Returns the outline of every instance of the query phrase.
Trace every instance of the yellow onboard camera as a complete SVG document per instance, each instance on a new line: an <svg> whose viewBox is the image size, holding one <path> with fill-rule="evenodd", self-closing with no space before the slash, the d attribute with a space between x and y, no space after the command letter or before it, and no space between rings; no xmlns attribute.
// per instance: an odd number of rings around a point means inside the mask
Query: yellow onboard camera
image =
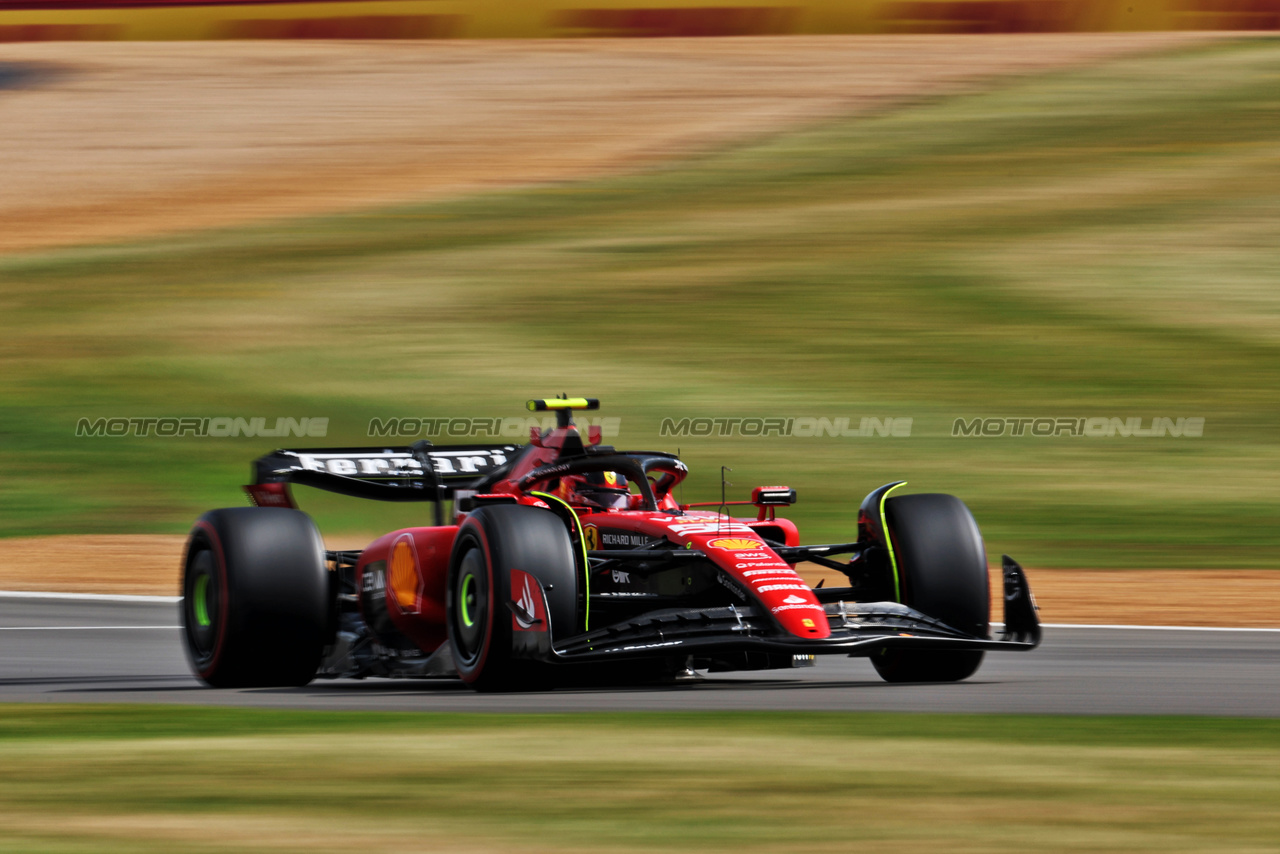
<svg viewBox="0 0 1280 854"><path fill-rule="evenodd" d="M599 400L594 398L554 398L552 399L534 399L527 402L527 409L533 412L567 410L599 410Z"/></svg>

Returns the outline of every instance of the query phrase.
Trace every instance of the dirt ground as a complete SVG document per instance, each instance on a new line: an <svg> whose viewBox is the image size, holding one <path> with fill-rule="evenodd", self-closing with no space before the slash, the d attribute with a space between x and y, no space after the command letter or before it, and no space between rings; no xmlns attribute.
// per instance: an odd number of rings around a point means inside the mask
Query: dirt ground
<svg viewBox="0 0 1280 854"><path fill-rule="evenodd" d="M1026 567L1044 622L1107 624L1280 627L1280 572L1261 570L1067 570ZM8 590L177 595L184 537L155 535L99 535L0 539L0 590ZM843 576L823 569L801 569L811 585L826 577L828 586L839 583ZM330 548L359 548L366 543L357 537L329 541ZM992 572L992 591L1000 590L999 571ZM993 603L993 617L999 619L1001 605L998 596Z"/></svg>
<svg viewBox="0 0 1280 854"><path fill-rule="evenodd" d="M1046 69L1222 37L1188 32L1130 34L776 37L697 39L445 42L245 42L8 44L0 46L0 62L37 70L0 94L0 252L116 239L344 210L498 187L567 180L624 169L821 119L965 87L993 76Z"/></svg>
<svg viewBox="0 0 1280 854"><path fill-rule="evenodd" d="M8 132L0 135L0 253L347 210L524 184L561 181L628 169L841 114L962 89L998 75L1043 70L1228 36L1222 34L1148 33L1144 34L905 36L474 42L284 42L11 44L0 46L0 63L37 71L0 92L0 115ZM1027 568L1047 622L1280 626L1280 572L1077 571ZM0 539L0 589L175 595L183 537L119 535Z"/></svg>

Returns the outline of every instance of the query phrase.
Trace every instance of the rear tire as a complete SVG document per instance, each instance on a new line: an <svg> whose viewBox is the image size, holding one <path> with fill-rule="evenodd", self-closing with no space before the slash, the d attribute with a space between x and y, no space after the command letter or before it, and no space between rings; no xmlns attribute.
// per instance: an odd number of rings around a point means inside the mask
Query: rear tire
<svg viewBox="0 0 1280 854"><path fill-rule="evenodd" d="M471 687L480 691L505 691L526 689L549 682L546 664L512 656L512 615L506 604L512 600L511 569L519 569L536 577L546 593L552 641L581 632L578 610L578 573L571 537L559 517L544 509L518 505L492 505L475 509L463 522L456 536L450 563L446 604L449 639L457 673Z"/></svg>
<svg viewBox="0 0 1280 854"><path fill-rule="evenodd" d="M232 508L209 511L198 520L189 537L184 563L181 614L185 649L195 674L208 685L221 688L305 685L314 678L330 633L330 592L323 543L312 519L300 511L283 508Z"/></svg>
<svg viewBox="0 0 1280 854"><path fill-rule="evenodd" d="M990 592L985 550L979 529L968 508L955 496L939 494L917 494L889 498L885 503L885 514L897 561L901 603L957 629L984 638L989 636ZM938 651L885 648L870 659L881 677L890 682L949 682L963 680L977 671L984 657L983 651Z"/></svg>

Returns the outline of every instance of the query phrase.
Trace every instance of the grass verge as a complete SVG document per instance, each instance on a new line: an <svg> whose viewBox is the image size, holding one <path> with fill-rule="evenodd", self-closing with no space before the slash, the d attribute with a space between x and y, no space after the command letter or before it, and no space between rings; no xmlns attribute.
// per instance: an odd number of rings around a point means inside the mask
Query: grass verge
<svg viewBox="0 0 1280 854"><path fill-rule="evenodd" d="M967 853L1002 848L1051 851L1268 851L1280 844L1279 784L1273 772L1280 755L1280 725L1275 721L1207 719L772 713L712 714L472 715L298 712L273 710L11 705L0 707L0 743L6 770L0 778L0 851L130 850L389 851L419 846L442 851L688 850L711 851L887 851L922 845Z"/></svg>

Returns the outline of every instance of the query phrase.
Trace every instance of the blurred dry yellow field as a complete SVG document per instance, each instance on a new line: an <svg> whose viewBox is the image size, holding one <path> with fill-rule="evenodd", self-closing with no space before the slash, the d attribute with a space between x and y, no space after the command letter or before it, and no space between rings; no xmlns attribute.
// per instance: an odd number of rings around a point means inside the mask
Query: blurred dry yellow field
<svg viewBox="0 0 1280 854"><path fill-rule="evenodd" d="M857 503L874 485L902 478L913 491L955 493L974 510L993 558L1007 551L1029 568L1271 570L1280 565L1280 513L1278 231L1280 46L1265 37L1198 43L1200 36L873 38L434 45L97 45L83 49L84 69L0 92L0 103L22 132L0 142L0 234L70 240L150 228L135 241L0 256L0 312L8 323L0 347L0 535L182 534L201 511L234 502L248 462L281 442L263 437L95 435L88 424L143 417L328 416L327 445L368 445L375 418L514 415L527 397L562 392L596 395L623 425L615 444L676 450L692 469L684 500L717 498L719 466L730 467L740 497L754 484L785 482L804 496L791 515L811 540L847 539ZM709 417L911 418L910 438L670 434L660 425ZM1198 435L989 435L956 435L979 416L997 425L1024 418L1135 424L1203 418ZM421 522L420 515L319 494L302 502L326 533L361 534ZM515 187L552 162L628 174ZM159 237L155 230L283 216L288 210L346 212ZM0 48L1 63L69 60L56 45ZM238 57L244 76L198 73L201 57ZM493 163L493 192L469 192L458 174ZM245 164L277 164L293 183L255 185ZM1117 598L1161 622L1143 585ZM459 195L359 211L386 193L417 197ZM1046 580L1037 582L1049 620L1064 619ZM399 436L444 442L485 440L475 433ZM80 203L108 213L84 223L73 214ZM195 193L208 169L219 193Z"/></svg>
<svg viewBox="0 0 1280 854"><path fill-rule="evenodd" d="M16 851L513 851L896 852L919 849L975 854L997 850L1052 852L1273 852L1280 837L1277 729L1274 720L783 713L527 715L354 714L245 709L0 705L0 738L7 764L0 781L0 846Z"/></svg>
<svg viewBox="0 0 1280 854"><path fill-rule="evenodd" d="M966 91L1002 75L1030 73L1224 38L1206 33L765 37L706 39L355 43L61 43L0 45L0 62L32 63L47 73L22 88L0 92L6 133L0 140L0 252L79 244L357 209L490 189L592 177L698 153L840 116L854 115L920 98Z"/></svg>
<svg viewBox="0 0 1280 854"><path fill-rule="evenodd" d="M1045 622L1101 624L1280 627L1280 573L1268 570L1107 570L1027 568ZM88 535L0 538L0 590L176 596L184 537L177 535ZM843 578L839 573L804 564L800 571L808 583L841 584ZM328 539L329 548L361 548L373 538L348 535ZM1001 590L999 569L992 569L992 591ZM1001 603L997 592L993 602L993 618L999 619Z"/></svg>

